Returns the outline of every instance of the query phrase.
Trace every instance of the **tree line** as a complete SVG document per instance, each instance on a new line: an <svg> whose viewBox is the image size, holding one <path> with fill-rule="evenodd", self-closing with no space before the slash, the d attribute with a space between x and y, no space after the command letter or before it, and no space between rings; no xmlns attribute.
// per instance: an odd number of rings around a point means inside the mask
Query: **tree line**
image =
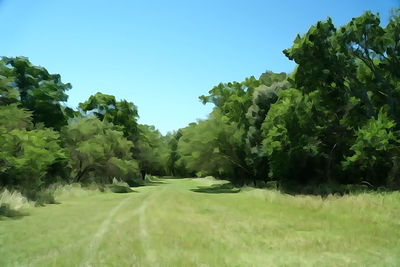
<svg viewBox="0 0 400 267"><path fill-rule="evenodd" d="M26 57L7 58L3 57L0 62L0 186L14 187L33 197L38 190L56 182L110 183L114 177L127 182L132 185L137 184L142 178L141 173L151 173L166 176L167 140L152 126L137 124L138 114L137 107L132 103L125 100L117 101L114 96L100 93L90 96L87 101L80 103L77 110L66 107L64 103L68 97L66 93L72 86L62 82L60 75L49 73L45 68L33 65Z"/></svg>
<svg viewBox="0 0 400 267"><path fill-rule="evenodd" d="M87 182L110 183L114 177L135 185L147 174L179 176L212 176L227 179L236 184L261 184L273 181L283 188L314 186L325 184L367 184L374 187L400 188L400 104L400 13L394 10L387 26L382 26L378 15L368 12L337 29L331 19L320 21L309 29L306 34L297 36L292 47L282 52L297 64L293 73L275 73L267 71L258 78L250 77L241 82L220 83L200 98L201 102L214 104L214 108L206 120L200 120L164 136L153 126L138 124L138 109L132 102L117 99L111 95L96 93L73 109L64 104L68 97L67 92L72 86L68 83L63 83L59 74L50 74L45 68L33 65L26 57L3 57L0 61L0 186L11 186L30 193L56 182Z"/></svg>
<svg viewBox="0 0 400 267"><path fill-rule="evenodd" d="M192 124L176 133L177 145L178 165L201 175L211 175L228 179L235 183L240 184L274 181L284 188L324 185L363 184L374 187L400 188L400 149L399 144L400 114L400 14L395 9L387 25L382 27L379 15L367 12L337 29L331 19L320 21L310 28L306 34L297 36L292 46L282 52L297 64L292 74L265 72L258 79L250 77L241 82L221 83L210 90L208 95L199 97L203 103L213 103L215 107L208 119Z"/></svg>

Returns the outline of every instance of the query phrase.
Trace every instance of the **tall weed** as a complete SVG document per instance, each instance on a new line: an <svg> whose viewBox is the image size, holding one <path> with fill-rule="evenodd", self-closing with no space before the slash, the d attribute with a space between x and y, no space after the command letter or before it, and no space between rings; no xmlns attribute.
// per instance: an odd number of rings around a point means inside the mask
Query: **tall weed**
<svg viewBox="0 0 400 267"><path fill-rule="evenodd" d="M10 191L7 189L3 189L0 193L0 205L5 204L9 205L10 208L14 210L18 210L22 208L29 208L34 206L35 202L29 200L19 192L17 191Z"/></svg>

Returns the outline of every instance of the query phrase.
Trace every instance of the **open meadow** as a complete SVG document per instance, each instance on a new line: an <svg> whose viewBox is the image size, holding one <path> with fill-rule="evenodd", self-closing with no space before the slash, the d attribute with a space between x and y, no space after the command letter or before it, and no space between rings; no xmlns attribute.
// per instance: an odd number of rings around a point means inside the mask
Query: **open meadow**
<svg viewBox="0 0 400 267"><path fill-rule="evenodd" d="M319 197L313 196L289 196L273 190L247 188L237 189L222 185L227 181L217 181L211 178L189 179L160 179L149 186L134 188L134 192L123 194L82 190L62 195L57 199L61 204L56 204L22 209L18 216L10 218L2 217L0 221L0 266L301 266L400 266L400 193L366 193L356 195Z"/></svg>

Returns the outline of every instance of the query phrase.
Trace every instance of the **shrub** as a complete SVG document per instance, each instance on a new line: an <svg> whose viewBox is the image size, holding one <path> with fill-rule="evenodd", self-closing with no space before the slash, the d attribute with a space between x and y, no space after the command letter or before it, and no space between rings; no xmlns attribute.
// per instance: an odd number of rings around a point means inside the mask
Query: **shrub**
<svg viewBox="0 0 400 267"><path fill-rule="evenodd" d="M19 210L23 208L29 208L34 206L35 202L30 200L17 191L10 191L7 189L3 189L0 193L0 205L6 206L10 209L15 210Z"/></svg>
<svg viewBox="0 0 400 267"><path fill-rule="evenodd" d="M59 144L59 134L53 130L45 128L46 129L37 129L30 131L23 129L15 129L9 132L0 129L0 169L3 173L1 183L7 185L20 186L28 190L36 189L46 183L45 178L50 167L58 162L65 160L65 155L64 151Z"/></svg>
<svg viewBox="0 0 400 267"><path fill-rule="evenodd" d="M133 192L133 191L126 182L120 181L118 181L114 176L113 181L113 182L110 186L111 191L115 193L126 193Z"/></svg>
<svg viewBox="0 0 400 267"><path fill-rule="evenodd" d="M398 157L400 156L398 132L395 131L395 123L385 112L381 111L376 119L374 118L370 119L365 125L356 132L356 139L354 143L350 148L353 155L346 157L344 161L342 162L344 169L350 171L356 177L354 182L360 182L363 180L375 186L386 185L393 186L400 183L398 179L399 173L397 166Z"/></svg>

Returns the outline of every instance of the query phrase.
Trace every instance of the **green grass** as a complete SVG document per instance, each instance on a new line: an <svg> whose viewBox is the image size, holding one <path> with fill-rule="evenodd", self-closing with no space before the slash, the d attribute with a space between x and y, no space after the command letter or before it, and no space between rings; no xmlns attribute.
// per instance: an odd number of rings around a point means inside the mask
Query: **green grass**
<svg viewBox="0 0 400 267"><path fill-rule="evenodd" d="M0 223L0 266L191 266L382 266L400 266L400 193L367 193L342 197L330 196L324 199L314 196L290 196L271 190L244 188L240 191L213 179L170 179L153 181L152 186L137 187L134 192L124 194L93 192L86 194L62 194L61 203L42 207L28 207L20 210L30 215L14 218L1 218Z"/></svg>

